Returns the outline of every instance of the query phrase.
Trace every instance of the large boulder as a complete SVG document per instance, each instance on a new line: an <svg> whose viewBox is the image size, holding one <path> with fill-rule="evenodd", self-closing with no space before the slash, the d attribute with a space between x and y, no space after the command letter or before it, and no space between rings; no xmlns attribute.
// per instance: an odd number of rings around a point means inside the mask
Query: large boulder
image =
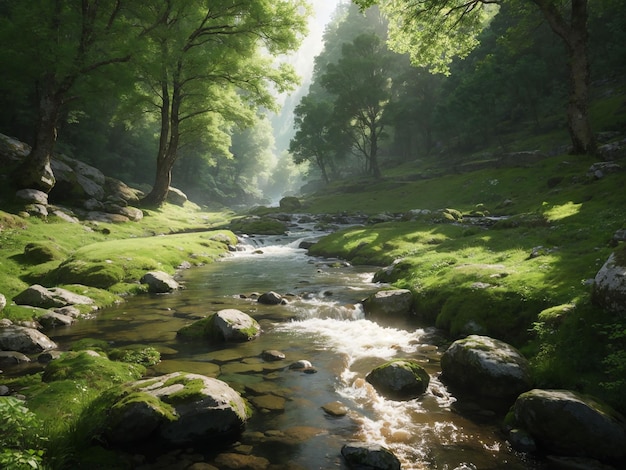
<svg viewBox="0 0 626 470"><path fill-rule="evenodd" d="M377 444L357 443L352 443L342 446L341 453L349 468L354 469L383 470L400 470L401 467L399 459L389 450Z"/></svg>
<svg viewBox="0 0 626 470"><path fill-rule="evenodd" d="M56 348L58 346L44 334L33 328L14 325L4 327L0 327L0 350L20 352L26 354L33 354Z"/></svg>
<svg viewBox="0 0 626 470"><path fill-rule="evenodd" d="M182 206L188 201L188 197L184 192L179 189L170 186L167 195L166 200L170 203L175 205Z"/></svg>
<svg viewBox="0 0 626 470"><path fill-rule="evenodd" d="M178 289L180 287L177 281L170 275L162 271L152 271L143 275L140 281L143 284L147 284L149 292L156 293L168 293Z"/></svg>
<svg viewBox="0 0 626 470"><path fill-rule="evenodd" d="M257 302L262 304L269 305L278 305L283 303L283 297L279 294L273 291L269 291L260 295L257 300Z"/></svg>
<svg viewBox="0 0 626 470"><path fill-rule="evenodd" d="M379 393L388 398L395 400L409 400L417 397L424 393L428 387L430 379L429 375L417 361L410 359L395 359L379 366L372 370L366 377L366 381L370 383Z"/></svg>
<svg viewBox="0 0 626 470"><path fill-rule="evenodd" d="M56 184L51 193L51 197L55 197L62 200L85 199L93 198L97 200L102 200L105 194L104 187L105 179L104 175L100 170L81 161L62 155L57 155L50 161L56 180Z"/></svg>
<svg viewBox="0 0 626 470"><path fill-rule="evenodd" d="M413 305L413 297L411 291L407 289L393 289L391 290L382 290L371 295L362 302L364 310L366 315L379 318L403 316L411 313Z"/></svg>
<svg viewBox="0 0 626 470"><path fill-rule="evenodd" d="M528 362L515 348L508 344L486 336L471 335L463 339L455 341L441 357L442 378L445 382L470 394L477 396L498 398L514 400L521 393L530 389L532 384Z"/></svg>
<svg viewBox="0 0 626 470"><path fill-rule="evenodd" d="M594 280L592 297L594 302L609 312L614 313L622 314L626 313L626 245L610 255L608 259L597 273Z"/></svg>
<svg viewBox="0 0 626 470"><path fill-rule="evenodd" d="M249 416L249 410L241 396L225 382L197 374L176 372L156 378L142 380L122 386L116 400L112 403L107 419L105 436L110 443L128 447L142 441L160 439L167 445L177 446L192 444L210 445L216 441L235 440L242 430Z"/></svg>
<svg viewBox="0 0 626 470"><path fill-rule="evenodd" d="M251 340L259 336L261 332L261 328L257 321L248 315L236 309L225 309L217 312L213 318L213 328L216 334L221 337L225 341L241 342Z"/></svg>
<svg viewBox="0 0 626 470"><path fill-rule="evenodd" d="M302 206L300 201L297 197L293 196L288 196L282 198L279 202L279 206L282 210L289 211L295 211L301 209Z"/></svg>
<svg viewBox="0 0 626 470"><path fill-rule="evenodd" d="M548 390L534 389L520 395L515 402L513 409L516 423L532 436L541 450L560 455L591 458L610 463L626 461L626 421L624 417L606 405L591 397L567 390Z"/></svg>
<svg viewBox="0 0 626 470"><path fill-rule="evenodd" d="M56 308L71 305L94 305L94 300L90 298L70 291L62 288L46 288L40 285L36 284L29 287L13 298L14 302L19 305L25 305L43 308Z"/></svg>
<svg viewBox="0 0 626 470"><path fill-rule="evenodd" d="M46 206L48 203L48 194L42 191L34 189L19 189L15 194L16 198L26 203L36 204Z"/></svg>

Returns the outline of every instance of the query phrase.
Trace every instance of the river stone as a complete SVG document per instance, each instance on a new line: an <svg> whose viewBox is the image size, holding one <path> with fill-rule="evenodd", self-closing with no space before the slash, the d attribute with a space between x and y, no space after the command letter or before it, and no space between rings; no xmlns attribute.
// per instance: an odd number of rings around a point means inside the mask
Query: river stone
<svg viewBox="0 0 626 470"><path fill-rule="evenodd" d="M54 349L58 346L44 334L35 329L14 325L0 328L0 350L16 351L26 354L35 353L39 353L49 349Z"/></svg>
<svg viewBox="0 0 626 470"><path fill-rule="evenodd" d="M162 271L150 271L143 275L139 281L143 284L147 284L149 292L156 293L168 293L178 289L179 285L177 281L174 280L172 276Z"/></svg>
<svg viewBox="0 0 626 470"><path fill-rule="evenodd" d="M594 302L610 313L626 314L626 248L622 247L620 251L612 253L596 275L594 280L592 296Z"/></svg>
<svg viewBox="0 0 626 470"><path fill-rule="evenodd" d="M341 454L350 468L357 469L386 470L401 470L400 462L396 456L389 450L377 444L357 443L353 443L342 446Z"/></svg>
<svg viewBox="0 0 626 470"><path fill-rule="evenodd" d="M74 321L73 317L56 312L52 311L48 311L37 318L40 324L45 328L53 328L59 326L67 326L71 325Z"/></svg>
<svg viewBox="0 0 626 470"><path fill-rule="evenodd" d="M342 403L338 401L331 402L324 404L321 408L329 415L337 417L345 416L348 412L348 408Z"/></svg>
<svg viewBox="0 0 626 470"><path fill-rule="evenodd" d="M269 468L270 462L263 457L251 455L245 455L237 453L223 453L216 456L214 463L219 466L219 470L265 470Z"/></svg>
<svg viewBox="0 0 626 470"><path fill-rule="evenodd" d="M233 440L240 434L249 416L249 412L241 396L224 381L197 374L177 372L156 378L142 380L121 386L118 397L111 407L107 419L106 437L112 443L127 445L139 441L148 440L158 436L168 445L177 446L191 444L207 445L216 440Z"/></svg>
<svg viewBox="0 0 626 470"><path fill-rule="evenodd" d="M30 358L24 354L16 351L0 351L0 363L5 364L16 364L32 362Z"/></svg>
<svg viewBox="0 0 626 470"><path fill-rule="evenodd" d="M269 361L279 361L285 359L285 354L280 351L276 350L264 350L261 356L264 360Z"/></svg>
<svg viewBox="0 0 626 470"><path fill-rule="evenodd" d="M417 397L424 393L428 387L430 379L429 375L417 361L410 359L394 359L375 368L366 377L366 381L372 385L379 393L387 398L395 400L409 400Z"/></svg>
<svg viewBox="0 0 626 470"><path fill-rule="evenodd" d="M275 292L271 291L270 292L264 293L258 297L257 302L262 304L269 305L277 305L283 303L283 297Z"/></svg>
<svg viewBox="0 0 626 470"><path fill-rule="evenodd" d="M548 390L534 389L520 395L515 402L513 409L516 422L534 438L540 448L559 455L590 458L608 462L623 462L626 457L626 419L608 406L589 396L566 390Z"/></svg>
<svg viewBox="0 0 626 470"><path fill-rule="evenodd" d="M257 409L265 411L276 412L283 412L285 409L285 405L286 401L285 398L270 394L266 395L255 396L248 399Z"/></svg>
<svg viewBox="0 0 626 470"><path fill-rule="evenodd" d="M90 305L94 304L93 299L58 287L50 288L49 289L37 284L31 286L13 298L14 302L19 305L26 305L43 308L54 308L63 307L69 305Z"/></svg>
<svg viewBox="0 0 626 470"><path fill-rule="evenodd" d="M393 289L380 291L373 294L363 301L363 307L366 315L381 318L407 315L412 312L413 298L411 291L407 289Z"/></svg>
<svg viewBox="0 0 626 470"><path fill-rule="evenodd" d="M225 341L239 342L252 340L259 336L261 332L261 328L257 321L248 315L236 309L224 309L217 312L213 318L213 327L218 335Z"/></svg>
<svg viewBox="0 0 626 470"><path fill-rule="evenodd" d="M531 380L528 362L515 348L508 344L486 336L471 335L463 339L455 341L441 357L442 379L449 384L474 395L514 400L520 393L531 389Z"/></svg>

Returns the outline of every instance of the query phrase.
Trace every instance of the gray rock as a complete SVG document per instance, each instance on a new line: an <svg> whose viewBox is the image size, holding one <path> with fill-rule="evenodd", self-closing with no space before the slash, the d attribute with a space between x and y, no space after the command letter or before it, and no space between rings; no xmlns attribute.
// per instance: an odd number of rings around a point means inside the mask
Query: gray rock
<svg viewBox="0 0 626 470"><path fill-rule="evenodd" d="M516 422L528 432L542 449L558 455L597 459L601 461L624 461L626 457L626 421L624 417L606 405L589 396L566 390L548 390L534 389L519 396L515 402L513 409Z"/></svg>
<svg viewBox="0 0 626 470"><path fill-rule="evenodd" d="M179 285L170 274L160 271L152 271L143 275L140 281L143 284L148 284L149 291L153 293L167 293L179 289Z"/></svg>
<svg viewBox="0 0 626 470"><path fill-rule="evenodd" d="M79 223L79 219L71 214L67 212L64 210L58 209L56 209L52 211L52 215L53 215L68 223Z"/></svg>
<svg viewBox="0 0 626 470"><path fill-rule="evenodd" d="M286 355L282 352L277 350L264 350L261 355L264 360L269 361L279 361L285 359Z"/></svg>
<svg viewBox="0 0 626 470"><path fill-rule="evenodd" d="M283 210L290 211L294 211L300 209L302 205L300 201L297 197L293 196L288 196L282 198L279 202L279 207Z"/></svg>
<svg viewBox="0 0 626 470"><path fill-rule="evenodd" d="M341 454L350 468L357 469L382 470L401 470L400 462L396 456L389 450L377 444L355 443L343 445L341 450Z"/></svg>
<svg viewBox="0 0 626 470"><path fill-rule="evenodd" d="M176 188L170 186L168 192L166 200L170 203L175 205L182 206L188 201L186 194L182 191Z"/></svg>
<svg viewBox="0 0 626 470"><path fill-rule="evenodd" d="M622 170L622 166L614 162L608 161L603 162L597 162L591 165L587 172L587 177L595 179L599 179L603 178L606 174L618 172Z"/></svg>
<svg viewBox="0 0 626 470"><path fill-rule="evenodd" d="M622 261L626 255L626 249L621 249L619 257L613 252L595 276L592 293L593 302L600 306L609 312L621 314L626 313L626 263Z"/></svg>
<svg viewBox="0 0 626 470"><path fill-rule="evenodd" d="M67 326L71 325L75 321L72 317L64 314L53 311L49 311L42 315L38 317L38 321L43 327L48 329L53 328L59 326Z"/></svg>
<svg viewBox="0 0 626 470"><path fill-rule="evenodd" d="M262 304L269 305L280 305L283 301L283 297L275 292L271 291L262 294L258 297L257 302Z"/></svg>
<svg viewBox="0 0 626 470"><path fill-rule="evenodd" d="M31 286L13 298L15 304L22 305L26 305L43 308L53 308L62 307L70 305L94 305L93 299L79 294L76 294L65 289L56 287L48 289L40 285L36 284Z"/></svg>
<svg viewBox="0 0 626 470"><path fill-rule="evenodd" d="M393 289L380 291L373 294L363 301L363 305L366 315L383 318L388 317L403 316L411 313L413 304L413 297L411 291L407 289Z"/></svg>
<svg viewBox="0 0 626 470"><path fill-rule="evenodd" d="M31 216L38 217L44 219L50 214L46 206L42 204L28 204L24 209L27 214Z"/></svg>
<svg viewBox="0 0 626 470"><path fill-rule="evenodd" d="M36 329L13 325L4 328L0 328L0 350L16 351L26 354L39 353L49 349L54 349L58 346L45 335Z"/></svg>
<svg viewBox="0 0 626 470"><path fill-rule="evenodd" d="M417 397L424 393L428 387L430 380L429 375L417 361L410 359L395 359L379 366L372 370L366 377L366 381L370 383L379 393L387 398L395 400L409 400Z"/></svg>
<svg viewBox="0 0 626 470"><path fill-rule="evenodd" d="M42 191L34 189L20 189L15 194L17 198L25 202L35 204L40 204L46 206L48 203L48 194Z"/></svg>
<svg viewBox="0 0 626 470"><path fill-rule="evenodd" d="M158 435L168 444L177 446L198 443L205 445L215 439L235 439L242 429L249 417L249 412L241 396L225 382L196 374L176 372L171 374L139 381L122 386L116 402L112 404L108 416L106 437L111 443L125 445L152 439Z"/></svg>
<svg viewBox="0 0 626 470"><path fill-rule="evenodd" d="M137 222L142 220L144 215L140 209L134 207L128 206L120 207L118 213L126 217L132 221Z"/></svg>
<svg viewBox="0 0 626 470"><path fill-rule="evenodd" d="M30 358L24 354L20 352L14 351L0 351L0 363L7 364L15 364L26 363L31 362Z"/></svg>
<svg viewBox="0 0 626 470"><path fill-rule="evenodd" d="M60 358L63 353L61 351L55 350L50 350L52 351L47 351L42 353L38 355L37 360L39 363L46 364L52 361Z"/></svg>
<svg viewBox="0 0 626 470"><path fill-rule="evenodd" d="M3 294L0 294L0 312L5 308L7 303L6 298Z"/></svg>
<svg viewBox="0 0 626 470"><path fill-rule="evenodd" d="M257 321L248 315L236 309L224 309L217 312L213 318L213 325L218 335L226 341L249 341L259 336L261 332L261 328Z"/></svg>
<svg viewBox="0 0 626 470"><path fill-rule="evenodd" d="M5 385L0 385L0 396L9 396L10 394L10 389ZM2 372L1 370L0 373Z"/></svg>
<svg viewBox="0 0 626 470"><path fill-rule="evenodd" d="M445 382L474 395L514 400L520 393L531 389L531 381L529 368L527 360L512 346L504 342L485 336L471 335L463 339L455 341L441 357L442 378Z"/></svg>

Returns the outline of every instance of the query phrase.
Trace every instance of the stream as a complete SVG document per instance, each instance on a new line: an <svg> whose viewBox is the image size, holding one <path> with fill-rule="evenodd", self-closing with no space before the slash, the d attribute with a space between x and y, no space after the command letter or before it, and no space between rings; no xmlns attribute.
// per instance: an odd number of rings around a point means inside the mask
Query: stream
<svg viewBox="0 0 626 470"><path fill-rule="evenodd" d="M64 347L81 338L102 338L113 345L148 344L161 351L161 362L148 371L152 374L186 371L219 378L243 394L256 408L239 443L254 455L268 459L277 469L348 469L340 455L342 445L353 441L383 444L400 459L403 469L536 469L538 465L511 451L498 429L503 417L468 404L461 406L438 379L441 338L434 329L421 328L405 319L384 325L367 320L357 302L383 287L370 282L375 268L350 266L342 262L309 257L299 246L302 240L318 238L322 233L311 231L309 226L294 226L286 236L249 237L245 248L213 264L181 271L179 278L186 288L171 294L136 296L117 306L102 310L91 319L82 320L70 327L56 329L50 337ZM177 330L210 313L225 308L236 308L254 317L261 325L263 332L256 340L245 343L212 345L183 343L175 338ZM418 359L431 375L431 384L423 397L408 401L392 401L381 398L365 380L366 373L387 360L398 357ZM251 294L276 291L289 301L286 305L267 306L259 304ZM333 402L341 402L347 409L346 416L331 416L320 407ZM302 359L310 361L317 372L312 374L288 369L289 364ZM284 361L268 362L260 358L263 350L279 350L287 356ZM210 464L214 456L206 453L205 458Z"/></svg>

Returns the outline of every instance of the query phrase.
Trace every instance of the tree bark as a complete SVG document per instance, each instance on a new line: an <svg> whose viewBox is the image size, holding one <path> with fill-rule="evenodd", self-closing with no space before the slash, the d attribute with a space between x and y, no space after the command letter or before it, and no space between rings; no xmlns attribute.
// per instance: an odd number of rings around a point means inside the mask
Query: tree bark
<svg viewBox="0 0 626 470"><path fill-rule="evenodd" d="M43 81L43 90L39 102L39 115L32 148L30 153L16 169L14 181L18 188L38 189L47 193L53 188L56 181L50 166L50 161L57 137L57 122L62 104L62 99L59 94L54 92L55 88L51 77L46 77Z"/></svg>
<svg viewBox="0 0 626 470"><path fill-rule="evenodd" d="M596 144L589 116L589 99L590 77L588 50L588 31L587 27L588 13L588 0L571 0L571 7L570 19L569 24L551 0L534 0L553 31L563 40L566 46L569 58L569 75L570 87L567 111L568 128L572 144L572 154L593 154L596 150Z"/></svg>

